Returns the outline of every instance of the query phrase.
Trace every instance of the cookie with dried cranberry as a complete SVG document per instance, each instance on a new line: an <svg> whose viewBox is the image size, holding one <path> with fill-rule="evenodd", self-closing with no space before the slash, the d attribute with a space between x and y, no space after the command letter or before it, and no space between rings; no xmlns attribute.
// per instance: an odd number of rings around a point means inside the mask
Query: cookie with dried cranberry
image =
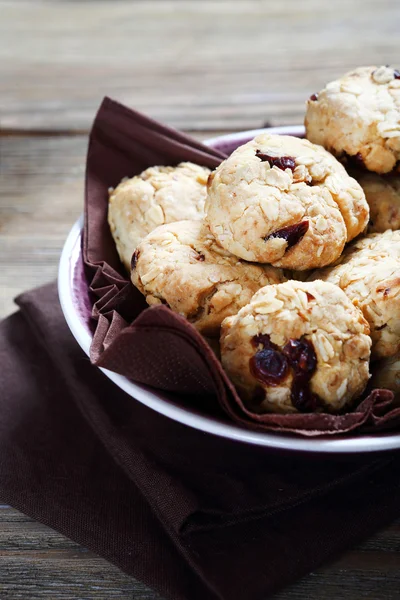
<svg viewBox="0 0 400 600"><path fill-rule="evenodd" d="M185 317L205 336L214 337L219 335L220 325L225 317L235 313L250 300L254 293L263 286L280 282L286 280L281 270L268 266L245 263L219 246L207 228L200 221L181 221L158 227L141 242L134 253L131 276L133 284L144 294L149 305L165 303L174 311Z"/></svg>
<svg viewBox="0 0 400 600"><path fill-rule="evenodd" d="M394 230L400 229L400 175L387 175L383 176L365 171L357 171L352 174L360 184L363 189L370 208L370 219L368 229L368 233L382 233L389 229Z"/></svg>
<svg viewBox="0 0 400 600"><path fill-rule="evenodd" d="M349 245L336 265L314 272L309 279L320 279L338 285L346 294L362 311L370 326L372 342L372 359L394 356L400 349L400 231L389 231L379 234L371 234Z"/></svg>
<svg viewBox="0 0 400 600"><path fill-rule="evenodd" d="M221 356L223 367L237 388L247 408L254 413L337 412L352 404L362 393L369 379L369 362L371 342L368 325L360 311L337 286L319 281L311 282L289 281L281 284L269 286L258 291L247 306L243 307L237 315L224 319L221 330Z"/></svg>
<svg viewBox="0 0 400 600"><path fill-rule="evenodd" d="M363 191L357 182L349 176L342 165L324 149L305 140L289 136L262 134L240 147L213 172L209 178L206 205L206 220L213 234L221 245L234 254L246 260L272 264L284 268L303 270L330 264L340 256L345 243L363 231L368 222L369 211Z"/></svg>
<svg viewBox="0 0 400 600"><path fill-rule="evenodd" d="M189 162L184 162L175 167L167 166L157 166L146 169L139 175L132 178L123 180L115 189L110 190L108 213L108 221L121 260L129 272L132 255L136 247L145 236L160 225L185 219L200 220L204 217L204 204L207 192L206 185L210 171L206 168Z"/></svg>
<svg viewBox="0 0 400 600"><path fill-rule="evenodd" d="M396 405L400 405L400 352L392 357L384 359L375 364L372 372L371 387L374 388L388 389L394 392Z"/></svg>
<svg viewBox="0 0 400 600"><path fill-rule="evenodd" d="M400 160L400 71L386 66L360 67L327 84L325 88L308 100L305 121L307 139L317 144L320 144L340 158L351 157L357 163L362 165L368 170L383 174L392 171Z"/></svg>

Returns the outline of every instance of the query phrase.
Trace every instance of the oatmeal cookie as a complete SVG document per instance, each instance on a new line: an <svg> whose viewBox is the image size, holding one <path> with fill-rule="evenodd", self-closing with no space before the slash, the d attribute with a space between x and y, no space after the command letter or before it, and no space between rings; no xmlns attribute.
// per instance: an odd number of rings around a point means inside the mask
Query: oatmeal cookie
<svg viewBox="0 0 400 600"><path fill-rule="evenodd" d="M320 144L340 158L349 156L369 170L379 173L387 173L393 170L400 159L400 71L386 66L377 67L372 66L358 68L348 73L341 78L327 84L323 90L308 100L305 121L307 139L317 144Z"/></svg>
<svg viewBox="0 0 400 600"><path fill-rule="evenodd" d="M316 271L310 276L310 280L320 279L338 285L346 294L362 311L370 326L372 342L372 355L373 359L392 356L400 350L400 231L387 231L382 234L371 234L348 246L336 265L325 269Z"/></svg>
<svg viewBox="0 0 400 600"><path fill-rule="evenodd" d="M163 303L189 320L205 336L214 337L219 335L220 324L225 317L235 313L244 305L249 302L254 293L263 286L285 280L282 271L273 267L251 264L242 261L219 246L207 228L200 221L181 221L158 227L139 244L132 259L132 282L146 297L147 303L151 305Z"/></svg>
<svg viewBox="0 0 400 600"><path fill-rule="evenodd" d="M192 163L180 163L177 167L159 166L148 168L138 176L124 180L114 189L110 191L108 215L108 221L121 260L129 272L131 257L136 247L145 236L160 225L185 219L195 220L204 218L204 204L207 191L206 185L210 170Z"/></svg>
<svg viewBox="0 0 400 600"><path fill-rule="evenodd" d="M284 283L263 288L256 293L249 304L241 309L237 315L226 318L222 323L221 334L221 354L223 366L234 383L248 408L256 413L273 412L286 413L323 411L338 412L361 395L369 379L369 362L371 342L368 325L360 311L337 286L320 281L310 282L289 281Z"/></svg>
<svg viewBox="0 0 400 600"><path fill-rule="evenodd" d="M394 230L400 229L400 175L391 175L381 176L377 174L364 171L358 171L353 174L363 189L370 208L370 219L368 229L368 233L379 233L384 232L389 229Z"/></svg>
<svg viewBox="0 0 400 600"><path fill-rule="evenodd" d="M392 357L384 359L375 364L371 380L371 384L372 388L379 388L388 389L394 392L395 396L396 404L400 405L400 353L398 353Z"/></svg>
<svg viewBox="0 0 400 600"><path fill-rule="evenodd" d="M340 256L345 243L363 231L368 222L369 210L363 191L357 182L349 176L342 165L324 149L305 140L289 136L262 134L235 150L210 176L206 204L206 220L213 234L221 245L234 254L246 260L266 263L285 268L303 270L330 264Z"/></svg>

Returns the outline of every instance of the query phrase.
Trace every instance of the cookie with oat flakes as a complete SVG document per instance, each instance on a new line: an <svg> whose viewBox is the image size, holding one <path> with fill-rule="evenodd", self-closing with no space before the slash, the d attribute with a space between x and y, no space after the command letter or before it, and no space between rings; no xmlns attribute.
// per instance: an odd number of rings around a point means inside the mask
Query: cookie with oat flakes
<svg viewBox="0 0 400 600"><path fill-rule="evenodd" d="M247 409L254 413L339 412L361 395L369 379L369 362L371 342L368 325L360 310L355 307L338 286L320 281L310 282L289 281L284 283L263 288L256 293L249 304L241 309L237 315L226 318L221 326L221 356L223 367L237 388Z"/></svg>
<svg viewBox="0 0 400 600"><path fill-rule="evenodd" d="M225 317L235 313L250 300L254 293L263 286L285 280L283 272L275 267L247 263L239 259L220 247L203 223L198 221L181 221L158 227L140 243L134 254L131 277L133 283L145 296L148 304L166 304L174 311L185 317L205 336L214 337L219 335L220 325Z"/></svg>
<svg viewBox="0 0 400 600"><path fill-rule="evenodd" d="M139 175L132 178L123 180L115 189L110 190L108 213L108 221L121 260L129 272L132 254L139 243L145 236L160 225L185 219L202 219L204 215L204 204L207 191L206 184L210 169L188 162L184 162L175 167L167 166L157 166L146 169Z"/></svg>
<svg viewBox="0 0 400 600"><path fill-rule="evenodd" d="M358 68L346 74L341 78L327 84L325 88L308 100L305 121L306 135L309 140L324 147L341 159L349 156L368 170L383 174L392 171L400 160L400 72L387 66Z"/></svg>
<svg viewBox="0 0 400 600"><path fill-rule="evenodd" d="M362 189L335 158L321 147L297 137L263 134L236 149L211 175L208 184L208 194L205 207L207 224L219 243L229 251L245 260L272 264L284 268L303 270L330 264L340 256L345 243L361 233L368 223L369 211Z"/></svg>
<svg viewBox="0 0 400 600"><path fill-rule="evenodd" d="M309 280L319 279L338 285L346 294L362 311L370 326L372 342L372 359L394 356L400 349L400 231L390 231L380 234L371 234L349 245L346 249L336 265L317 271L310 275Z"/></svg>

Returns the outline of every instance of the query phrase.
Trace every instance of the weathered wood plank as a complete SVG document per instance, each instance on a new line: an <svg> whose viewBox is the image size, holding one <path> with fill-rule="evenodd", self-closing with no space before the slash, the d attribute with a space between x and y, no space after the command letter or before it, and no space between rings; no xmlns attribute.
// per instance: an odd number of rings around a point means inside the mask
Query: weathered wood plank
<svg viewBox="0 0 400 600"><path fill-rule="evenodd" d="M56 277L60 253L69 230L83 210L83 190L85 159L87 144L87 136L0 136L0 319L15 309L13 299L18 293L52 280ZM207 134L195 134L202 140Z"/></svg>
<svg viewBox="0 0 400 600"><path fill-rule="evenodd" d="M0 598L39 600L46 598L54 600L86 600L128 597L137 600L157 600L159 596L142 584L125 575L112 565L71 541L60 534L5 505L0 505Z"/></svg>
<svg viewBox="0 0 400 600"><path fill-rule="evenodd" d="M2 0L1 5L0 34L0 65L2 126L6 128L87 130L102 97L107 94L180 128L201 130L254 128L269 120L276 124L302 122L305 99L330 79L359 64L397 63L400 49L398 30L400 3L395 0L381 0L379 5L369 0L338 0L334 2L314 0L272 2L268 0L211 1L175 0L92 2L41 2Z"/></svg>
<svg viewBox="0 0 400 600"><path fill-rule="evenodd" d="M35 599L50 598L54 600L105 599L116 597L127 597L137 600L156 600L160 597L141 583L136 582L102 559L49 528L34 521L14 510L3 505L0 509L0 598L29 598ZM400 571L400 522L397 522L348 553L334 563L316 571L274 597L274 600L334 600L344 597L350 600L358 600L362 597L372 600L397 600Z"/></svg>
<svg viewBox="0 0 400 600"><path fill-rule="evenodd" d="M0 137L1 164L0 179L0 291L0 318L15 309L12 298L22 291L51 280L56 276L61 248L70 227L82 211L83 203L83 183L86 136L68 138Z"/></svg>

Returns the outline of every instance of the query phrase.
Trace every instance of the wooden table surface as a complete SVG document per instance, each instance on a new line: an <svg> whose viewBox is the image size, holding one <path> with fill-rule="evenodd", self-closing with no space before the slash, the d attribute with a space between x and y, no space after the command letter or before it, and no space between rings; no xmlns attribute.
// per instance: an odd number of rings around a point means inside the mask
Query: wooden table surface
<svg viewBox="0 0 400 600"><path fill-rule="evenodd" d="M106 94L203 139L218 132L260 127L265 124L302 123L305 99L330 79L360 64L395 64L400 55L400 3L396 0L244 0L66 1L0 1L0 317L14 310L12 299L18 292L55 278L61 246L71 225L81 212L87 132L102 97ZM90 552L10 508L0 505L0 599L107 599L111 598L156 599L157 595ZM276 596L276 600L400 599L400 521Z"/></svg>

